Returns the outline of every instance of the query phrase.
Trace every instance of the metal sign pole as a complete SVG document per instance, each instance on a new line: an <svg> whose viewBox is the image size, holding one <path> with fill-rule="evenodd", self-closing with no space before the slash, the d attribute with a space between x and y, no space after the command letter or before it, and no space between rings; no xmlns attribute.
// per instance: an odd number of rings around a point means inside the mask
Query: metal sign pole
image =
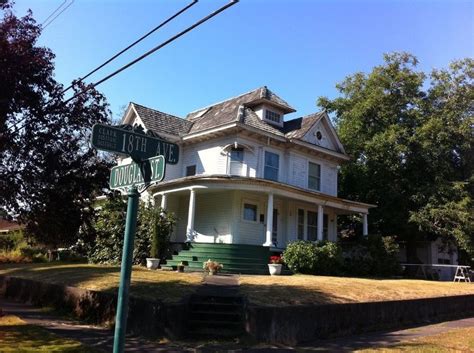
<svg viewBox="0 0 474 353"><path fill-rule="evenodd" d="M139 194L136 186L132 186L128 192L128 198L127 213L124 237L120 282L118 297L115 330L113 353L124 353L125 338L128 309L129 292L132 266L134 239L136 229L139 198Z"/></svg>

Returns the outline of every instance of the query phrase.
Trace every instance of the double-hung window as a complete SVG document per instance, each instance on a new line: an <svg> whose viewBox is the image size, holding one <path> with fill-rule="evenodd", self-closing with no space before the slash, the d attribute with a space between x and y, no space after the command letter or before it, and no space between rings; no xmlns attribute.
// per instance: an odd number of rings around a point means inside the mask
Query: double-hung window
<svg viewBox="0 0 474 353"><path fill-rule="evenodd" d="M242 148L233 148L230 153L229 172L230 175L241 175L244 157L244 152Z"/></svg>
<svg viewBox="0 0 474 353"><path fill-rule="evenodd" d="M278 181L279 169L279 156L278 154L267 151L265 151L264 175L264 178L269 180Z"/></svg>
<svg viewBox="0 0 474 353"><path fill-rule="evenodd" d="M317 239L317 212L307 211L307 239L311 241L316 241Z"/></svg>
<svg viewBox="0 0 474 353"><path fill-rule="evenodd" d="M247 221L256 222L257 222L257 205L250 203L244 203L243 212L243 219Z"/></svg>
<svg viewBox="0 0 474 353"><path fill-rule="evenodd" d="M320 165L315 163L309 162L308 175L308 188L313 190L320 191L321 183L321 167Z"/></svg>

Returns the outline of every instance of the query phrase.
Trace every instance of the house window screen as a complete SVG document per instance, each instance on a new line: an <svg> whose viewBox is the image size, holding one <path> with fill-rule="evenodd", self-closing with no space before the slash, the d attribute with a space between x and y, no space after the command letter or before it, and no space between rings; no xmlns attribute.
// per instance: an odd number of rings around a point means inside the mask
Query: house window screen
<svg viewBox="0 0 474 353"><path fill-rule="evenodd" d="M244 203L243 218L248 221L252 221L256 222L257 220L257 205L252 204L248 203Z"/></svg>
<svg viewBox="0 0 474 353"><path fill-rule="evenodd" d="M323 214L323 240L328 240L328 216L327 214Z"/></svg>
<svg viewBox="0 0 474 353"><path fill-rule="evenodd" d="M317 239L317 212L308 211L307 214L307 239L311 241L316 241Z"/></svg>
<svg viewBox="0 0 474 353"><path fill-rule="evenodd" d="M230 155L229 170L229 174L232 175L241 175L242 171L243 161L244 157L244 153L243 149L239 148L240 149L232 149Z"/></svg>
<svg viewBox="0 0 474 353"><path fill-rule="evenodd" d="M264 178L269 180L278 181L279 167L279 156L278 154L267 151L265 151L265 159L264 174Z"/></svg>
<svg viewBox="0 0 474 353"><path fill-rule="evenodd" d="M304 238L305 219L304 215L305 213L303 209L298 209L297 218L298 225L297 226L297 236L299 240L303 240Z"/></svg>
<svg viewBox="0 0 474 353"><path fill-rule="evenodd" d="M196 175L196 165L191 165L186 167L186 176L189 176Z"/></svg>
<svg viewBox="0 0 474 353"><path fill-rule="evenodd" d="M320 191L321 171L321 167L320 165L315 163L309 162L308 177L308 188L313 190Z"/></svg>
<svg viewBox="0 0 474 353"><path fill-rule="evenodd" d="M266 110L265 113L265 118L266 120L274 122L280 124L281 122L281 115L272 111L268 110Z"/></svg>

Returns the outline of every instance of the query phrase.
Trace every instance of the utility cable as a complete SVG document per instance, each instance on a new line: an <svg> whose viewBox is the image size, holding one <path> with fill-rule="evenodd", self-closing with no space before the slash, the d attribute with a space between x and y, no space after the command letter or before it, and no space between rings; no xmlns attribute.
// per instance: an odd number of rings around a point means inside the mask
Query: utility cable
<svg viewBox="0 0 474 353"><path fill-rule="evenodd" d="M189 4L178 12L161 23L150 31L134 42L114 55L109 59L102 64L97 67L84 76L77 81L81 82L114 60L119 56L134 46L153 33L181 14L187 10L198 2L198 0L193 0L193 2ZM62 91L63 94L74 86L72 84Z"/></svg>
<svg viewBox="0 0 474 353"><path fill-rule="evenodd" d="M66 4L68 0L64 0L64 2L59 5L46 19L42 22L41 26L42 26L57 12L60 8Z"/></svg>
<svg viewBox="0 0 474 353"><path fill-rule="evenodd" d="M240 0L231 0L231 2L223 6L217 10L206 16L192 25L167 40L134 60L123 66L119 69L110 74L104 78L88 86L87 88L76 94L64 102L65 105L70 101L76 98L86 92L106 81L133 65L170 43L202 24L215 16L230 7L236 4Z"/></svg>
<svg viewBox="0 0 474 353"><path fill-rule="evenodd" d="M46 29L51 23L65 11L73 4L75 0L72 0L68 5L53 18L49 21L46 25L42 26L42 30Z"/></svg>
<svg viewBox="0 0 474 353"><path fill-rule="evenodd" d="M193 2L188 5L166 20L138 40L133 43L118 53L101 65L83 77L78 80L81 81L95 72L113 60L139 42L172 20L198 2L198 0L193 0ZM107 79L119 73L115 72L113 75L109 75L106 79L101 80L93 85L89 85L87 89L80 92L69 99L62 103L66 104L71 100L95 87L97 85L103 82ZM13 125L17 127L11 132L14 133L22 129L25 125L17 126L20 124L27 118L25 116ZM217 12L212 14L212 17L229 7L230 5L228 4ZM63 93L70 89L72 85L61 92ZM238 0L232 0L232 4L238 2ZM46 104L50 103L53 100L49 100ZM120 69L122 72L125 68ZM153 50L156 51L157 49Z"/></svg>

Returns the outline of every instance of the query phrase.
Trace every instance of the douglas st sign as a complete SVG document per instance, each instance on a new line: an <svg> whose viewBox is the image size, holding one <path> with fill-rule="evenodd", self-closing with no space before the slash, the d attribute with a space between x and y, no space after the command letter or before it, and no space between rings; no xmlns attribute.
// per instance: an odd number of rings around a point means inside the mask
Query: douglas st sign
<svg viewBox="0 0 474 353"><path fill-rule="evenodd" d="M120 165L112 168L109 183L111 189L119 189L134 185L135 186L139 186L148 184L152 182L159 182L164 178L165 172L165 162L164 157L160 155L138 163L133 162L129 164Z"/></svg>

